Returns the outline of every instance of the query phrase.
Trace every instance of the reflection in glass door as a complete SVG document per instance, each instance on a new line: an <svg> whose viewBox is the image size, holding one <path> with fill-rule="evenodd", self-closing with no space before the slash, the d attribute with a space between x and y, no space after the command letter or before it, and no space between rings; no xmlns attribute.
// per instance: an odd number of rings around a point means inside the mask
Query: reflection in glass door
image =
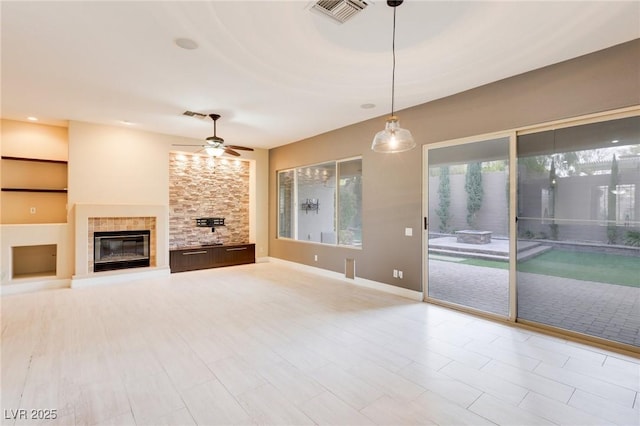
<svg viewBox="0 0 640 426"><path fill-rule="evenodd" d="M428 172L426 177L428 192L427 208L428 228L426 274L426 298L507 317L510 311L509 261L510 257L509 222L509 136L492 139L427 149Z"/></svg>
<svg viewBox="0 0 640 426"><path fill-rule="evenodd" d="M518 297L518 320L539 323L640 348L640 116L619 119L526 134L518 136L518 244L535 244L537 249L531 256L518 258L517 267Z"/></svg>

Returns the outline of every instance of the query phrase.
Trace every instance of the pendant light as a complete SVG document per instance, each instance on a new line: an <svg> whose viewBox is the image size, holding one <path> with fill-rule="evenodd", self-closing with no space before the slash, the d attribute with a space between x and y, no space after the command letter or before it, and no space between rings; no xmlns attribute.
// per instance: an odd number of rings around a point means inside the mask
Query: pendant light
<svg viewBox="0 0 640 426"><path fill-rule="evenodd" d="M414 148L416 144L409 130L400 128L398 118L395 114L394 106L395 84L395 38L396 16L396 8L403 3L403 0L387 0L387 5L393 8L393 29L392 54L393 58L392 79L391 115L386 122L385 129L377 133L374 138L371 149L376 152L385 153L396 153L410 150Z"/></svg>

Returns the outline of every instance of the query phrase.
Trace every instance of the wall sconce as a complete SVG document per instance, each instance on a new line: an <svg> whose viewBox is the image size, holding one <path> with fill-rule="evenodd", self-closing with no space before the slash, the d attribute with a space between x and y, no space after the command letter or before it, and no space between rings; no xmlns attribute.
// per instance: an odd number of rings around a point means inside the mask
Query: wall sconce
<svg viewBox="0 0 640 426"><path fill-rule="evenodd" d="M301 209L307 213L307 215L309 211L314 211L318 214L319 204L318 199L306 199L306 201L301 204Z"/></svg>

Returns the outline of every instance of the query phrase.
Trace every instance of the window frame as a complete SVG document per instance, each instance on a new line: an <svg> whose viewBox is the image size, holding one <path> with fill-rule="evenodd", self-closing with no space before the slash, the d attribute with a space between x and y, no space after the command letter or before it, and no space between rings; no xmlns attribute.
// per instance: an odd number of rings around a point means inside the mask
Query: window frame
<svg viewBox="0 0 640 426"><path fill-rule="evenodd" d="M339 236L340 228L340 164L358 160L362 163L363 158L361 155L334 160L330 160L277 170L276 171L276 192L277 198L276 203L277 207L276 228L276 239L290 241L312 244L318 244L329 247L337 247L361 250L363 247L362 239L359 245L347 244L341 244L341 240ZM335 243L327 243L316 241L311 241L298 238L300 205L298 185L299 185L298 175L300 170L316 166L326 165L332 163L334 164L335 170L334 199L334 206L333 217L335 237ZM282 236L281 210L281 180L283 173L292 172L293 174L292 202L293 210L291 214L293 225L291 232L291 236ZM362 217L362 203L360 206L360 217ZM363 192L361 185L360 191L361 201ZM360 177L362 183L362 171Z"/></svg>

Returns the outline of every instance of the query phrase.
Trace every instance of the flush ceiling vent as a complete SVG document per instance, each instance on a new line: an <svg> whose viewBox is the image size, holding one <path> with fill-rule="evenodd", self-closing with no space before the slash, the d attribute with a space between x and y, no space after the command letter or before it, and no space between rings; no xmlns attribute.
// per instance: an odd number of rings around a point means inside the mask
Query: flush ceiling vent
<svg viewBox="0 0 640 426"><path fill-rule="evenodd" d="M207 116L206 114L195 112L188 110L184 112L183 111L183 115L193 117L202 118L206 118Z"/></svg>
<svg viewBox="0 0 640 426"><path fill-rule="evenodd" d="M320 12L325 15L328 16L338 23L344 23L358 13L365 9L369 5L365 2L360 0L318 0L313 5L311 9L314 11Z"/></svg>

